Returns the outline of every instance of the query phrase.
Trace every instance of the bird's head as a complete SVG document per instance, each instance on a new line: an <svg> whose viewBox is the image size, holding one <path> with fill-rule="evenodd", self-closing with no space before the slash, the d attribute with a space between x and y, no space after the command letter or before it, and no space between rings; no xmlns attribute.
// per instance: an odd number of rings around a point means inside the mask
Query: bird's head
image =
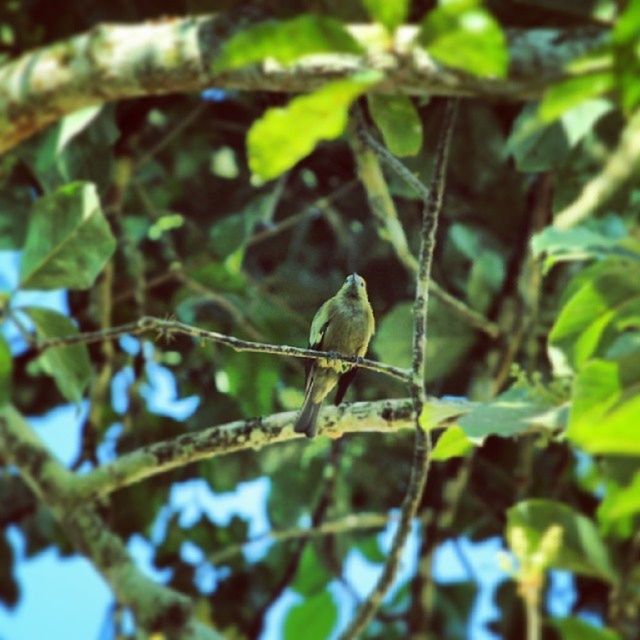
<svg viewBox="0 0 640 640"><path fill-rule="evenodd" d="M356 273L351 273L346 279L341 288L340 293L351 298L362 299L367 299L366 283L364 279Z"/></svg>

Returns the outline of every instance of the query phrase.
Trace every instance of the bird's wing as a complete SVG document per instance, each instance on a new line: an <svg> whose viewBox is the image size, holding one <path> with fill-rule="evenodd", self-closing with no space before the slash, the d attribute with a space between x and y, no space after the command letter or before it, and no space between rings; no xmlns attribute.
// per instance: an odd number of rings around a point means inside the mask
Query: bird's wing
<svg viewBox="0 0 640 640"><path fill-rule="evenodd" d="M323 340L330 322L332 305L330 299L323 304L316 313L312 322L309 338L309 349L323 350ZM313 379L314 366L316 362L315 360L306 360L305 373L305 394L309 387Z"/></svg>

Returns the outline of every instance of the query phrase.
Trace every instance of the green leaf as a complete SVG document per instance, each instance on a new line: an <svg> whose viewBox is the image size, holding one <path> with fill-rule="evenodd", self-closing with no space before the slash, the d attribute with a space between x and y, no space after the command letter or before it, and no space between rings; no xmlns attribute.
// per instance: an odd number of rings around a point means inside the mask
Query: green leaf
<svg viewBox="0 0 640 640"><path fill-rule="evenodd" d="M581 368L574 383L571 414L567 431L567 437L587 451L593 453L618 453L624 455L640 455L640 439L637 432L637 425L640 418L640 352L637 351L615 360L593 359Z"/></svg>
<svg viewBox="0 0 640 640"><path fill-rule="evenodd" d="M302 637L306 640L325 640L330 637L337 622L337 608L330 593L325 591L315 596L307 599L300 604L294 606L290 609L284 622L284 640L298 640Z"/></svg>
<svg viewBox="0 0 640 640"><path fill-rule="evenodd" d="M538 116L544 122L551 122L567 111L590 99L608 92L613 88L614 82L613 74L609 71L595 73L570 77L553 85L546 90L538 109Z"/></svg>
<svg viewBox="0 0 640 640"><path fill-rule="evenodd" d="M431 457L432 460L438 460L442 461L457 457L465 457L473 448L473 443L460 426L452 425L445 430L438 440L432 452Z"/></svg>
<svg viewBox="0 0 640 640"><path fill-rule="evenodd" d="M48 348L38 359L44 371L49 375L53 377L62 395L71 402L79 402L89 382L92 373L88 350L85 343L65 346ZM19 309L28 315L34 323L38 338L43 339L76 335L78 330L68 317L52 310L43 308L30 307Z"/></svg>
<svg viewBox="0 0 640 640"><path fill-rule="evenodd" d="M263 179L273 179L288 170L312 151L318 142L338 138L346 127L349 105L360 95L380 79L380 74L372 73L345 80L340 80L328 83L313 93L295 98L289 102L287 106L268 109L262 117L253 124L247 135L247 148L250 168L253 173Z"/></svg>
<svg viewBox="0 0 640 640"><path fill-rule="evenodd" d="M263 355L244 352L224 354L224 368L227 374L229 382L229 394L233 396L239 404L246 416L257 416L272 413L274 406L275 390L280 378L280 363L275 359Z"/></svg>
<svg viewBox="0 0 640 640"><path fill-rule="evenodd" d="M12 376L13 361L11 352L8 344L4 337L0 334L0 406L6 405L10 397L11 380Z"/></svg>
<svg viewBox="0 0 640 640"><path fill-rule="evenodd" d="M32 199L29 195L27 188L23 188L13 185L11 189L6 189L5 192L0 194L0 250L11 249L17 249L23 247L27 229L28 217L24 213L32 206Z"/></svg>
<svg viewBox="0 0 640 640"><path fill-rule="evenodd" d="M509 437L529 431L535 425L544 427L548 424L549 418L550 405L532 396L528 389L518 388L511 388L489 403L480 404L470 412L459 419L458 423L468 437L477 440L481 440L491 435Z"/></svg>
<svg viewBox="0 0 640 640"><path fill-rule="evenodd" d="M502 77L506 75L508 64L508 53L505 37L499 24L481 4L478 0L440 0L439 6L427 14L421 25L418 38L423 47L438 61L448 66L479 76Z"/></svg>
<svg viewBox="0 0 640 640"><path fill-rule="evenodd" d="M391 32L393 31L406 20L409 8L409 0L362 0L362 3L373 20L382 24Z"/></svg>
<svg viewBox="0 0 640 640"><path fill-rule="evenodd" d="M340 21L326 16L302 15L290 20L284 21L271 20L245 29L237 33L225 42L220 53L213 66L215 72L236 68L271 58L283 64L289 64L306 55L325 53L346 53L361 54L363 49L360 44L353 38Z"/></svg>
<svg viewBox="0 0 640 640"><path fill-rule="evenodd" d="M427 342L427 363L425 369L426 382L442 378L452 371L462 360L473 342L474 335L469 326L436 299L431 299L430 304L429 340ZM412 339L413 325L412 312L413 304L406 302L398 304L381 319L373 341L373 348L381 360L395 366L406 368L411 365L412 353Z"/></svg>
<svg viewBox="0 0 640 640"><path fill-rule="evenodd" d="M356 544L357 548L369 562L376 564L381 564L386 560L387 556L380 548L378 534L374 535L368 536Z"/></svg>
<svg viewBox="0 0 640 640"><path fill-rule="evenodd" d="M86 128L98 115L102 109L102 105L93 105L74 112L63 118L56 124L48 130L44 139L38 149L35 162L36 168L38 172L43 172L52 167L57 157L62 153L69 142Z"/></svg>
<svg viewBox="0 0 640 640"><path fill-rule="evenodd" d="M610 629L601 627L595 627L588 622L580 618L574 617L569 617L562 619L551 619L551 624L557 631L560 635L560 640L621 640L621 636L616 632Z"/></svg>
<svg viewBox="0 0 640 640"><path fill-rule="evenodd" d="M369 110L374 121L381 132L385 143L391 153L400 157L417 155L422 145L423 136L422 123L418 113L409 97L401 95L370 94L367 98Z"/></svg>
<svg viewBox="0 0 640 640"><path fill-rule="evenodd" d="M313 596L324 589L331 579L331 575L318 555L313 544L307 544L304 549L302 557L295 577L290 586L300 594L307 597Z"/></svg>
<svg viewBox="0 0 640 640"><path fill-rule="evenodd" d="M103 215L94 184L76 182L62 187L54 193L40 198L34 205L22 258L20 287L26 289L55 289L59 288L88 289L115 250L116 242Z"/></svg>
<svg viewBox="0 0 640 640"><path fill-rule="evenodd" d="M550 346L559 348L569 359L574 368L579 369L591 357L595 354L599 346L608 336L605 332L610 329L609 334L616 330L622 330L630 326L640 326L640 280L637 276L637 264L614 260L603 264L573 295L564 306L558 316L549 336Z"/></svg>
<svg viewBox="0 0 640 640"><path fill-rule="evenodd" d="M617 576L611 565L607 549L592 521L585 516L574 511L568 506L562 503L543 499L533 499L516 504L507 511L507 531L517 526L524 529L530 548L537 548L544 533L553 525L560 525L563 530L562 543L560 551L551 563L553 567L574 572L580 575L592 576L614 584L617 580Z"/></svg>
<svg viewBox="0 0 640 640"><path fill-rule="evenodd" d="M599 521L608 525L616 521L636 514L640 512L640 471L635 474L631 483L625 487L618 487L613 485L607 489L607 494L600 504L597 513Z"/></svg>
<svg viewBox="0 0 640 640"><path fill-rule="evenodd" d="M557 263L568 261L578 261L611 256L626 257L640 261L640 243L634 240L622 242L620 238L607 235L593 226L578 225L569 229L558 229L552 226L547 227L531 238L531 246L533 253L537 256L545 253L544 268L548 270Z"/></svg>

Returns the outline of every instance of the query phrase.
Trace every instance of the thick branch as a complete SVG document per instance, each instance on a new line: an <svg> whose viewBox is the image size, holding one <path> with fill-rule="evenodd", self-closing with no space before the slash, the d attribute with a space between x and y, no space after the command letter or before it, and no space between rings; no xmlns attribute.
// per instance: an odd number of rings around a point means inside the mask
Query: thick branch
<svg viewBox="0 0 640 640"><path fill-rule="evenodd" d="M155 632L181 640L215 640L220 637L216 632L196 621L192 616L190 599L147 578L138 570L121 540L107 529L91 503L77 503L74 499L73 485L76 481L74 474L66 470L53 456L21 417L14 409L6 407L0 416L0 447L6 460L19 468L26 482L60 522L78 550L90 560L110 585L118 601L134 611L138 623L151 635Z"/></svg>
<svg viewBox="0 0 640 640"><path fill-rule="evenodd" d="M213 74L211 67L223 41L235 24L233 17L220 15L166 19L134 25L103 24L85 33L25 54L0 68L0 152L5 151L65 115L88 105L148 95L199 91L212 86L228 89L304 92L316 88L328 80L346 77L356 72L374 69L384 73L384 79L376 91L422 95L462 95L511 100L536 99L548 84L562 76L562 69L568 60L593 48L603 41L604 32L600 29L563 31L548 29L509 32L510 72L506 79L481 79L441 67L414 43L417 27L407 26L399 28L390 47L372 44L384 42L379 26L355 24L348 29L365 47L365 55L310 55L294 66L285 67L269 61L249 69Z"/></svg>
<svg viewBox="0 0 640 640"><path fill-rule="evenodd" d="M101 466L79 478L76 483L76 499L81 500L103 496L120 488L153 476L197 461L248 449L256 450L268 445L301 437L292 431L297 412L285 412L266 417L241 420L211 427L201 431L183 434L173 439L152 444L123 455L111 463ZM387 433L409 428L414 425L411 400L399 399L327 407L322 410L318 419L319 433L335 437L351 432L376 432ZM464 401L442 401L431 398L428 403L432 429L469 412L474 404Z"/></svg>

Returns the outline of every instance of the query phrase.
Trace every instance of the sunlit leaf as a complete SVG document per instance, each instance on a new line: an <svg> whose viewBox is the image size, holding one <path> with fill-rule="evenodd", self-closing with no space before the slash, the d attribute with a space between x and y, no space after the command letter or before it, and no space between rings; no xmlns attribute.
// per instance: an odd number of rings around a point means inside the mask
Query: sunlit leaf
<svg viewBox="0 0 640 640"><path fill-rule="evenodd" d="M608 628L592 625L587 621L577 617L570 617L562 619L553 619L549 622L556 629L560 636L560 640L622 640L621 636L616 632Z"/></svg>
<svg viewBox="0 0 640 640"><path fill-rule="evenodd" d="M551 122L567 111L590 99L608 92L613 88L614 78L612 72L602 72L570 77L548 88L545 93L539 107L538 114L541 120L545 122Z"/></svg>
<svg viewBox="0 0 640 640"><path fill-rule="evenodd" d="M11 352L6 340L0 334L0 406L4 405L9 400L13 363Z"/></svg>
<svg viewBox="0 0 640 640"><path fill-rule="evenodd" d="M245 29L235 34L224 43L220 54L214 63L214 71L218 72L243 66L269 58L274 59L283 64L289 64L306 55L322 53L349 53L358 54L362 52L362 47L349 33L340 21L330 17L313 15L302 15L290 20L283 21L271 20Z"/></svg>
<svg viewBox="0 0 640 640"><path fill-rule="evenodd" d="M327 584L331 580L331 576L312 544L306 544L299 566L297 573L290 586L299 593L307 597L313 596L324 589Z"/></svg>
<svg viewBox="0 0 640 640"><path fill-rule="evenodd" d="M418 113L409 97L401 95L370 94L367 99L370 113L378 128L381 132L385 143L391 153L400 157L416 155L422 146L422 123Z"/></svg>
<svg viewBox="0 0 640 640"><path fill-rule="evenodd" d="M361 0L372 19L384 25L390 31L392 31L406 20L410 4L409 0Z"/></svg>
<svg viewBox="0 0 640 640"><path fill-rule="evenodd" d="M479 76L502 77L507 73L508 53L505 36L499 24L478 0L440 0L439 6L427 14L421 25L419 37L419 41L434 58L445 65Z"/></svg>
<svg viewBox="0 0 640 640"><path fill-rule="evenodd" d="M22 258L20 287L26 289L55 289L60 288L83 289L89 288L115 250L116 242L102 211L94 184L76 182L63 187L54 193L40 198L34 205Z"/></svg>
<svg viewBox="0 0 640 640"><path fill-rule="evenodd" d="M461 427L454 425L447 428L438 440L431 454L431 459L443 461L452 458L466 456L473 448L473 444Z"/></svg>
<svg viewBox="0 0 640 640"><path fill-rule="evenodd" d="M330 82L311 94L295 98L284 107L272 108L253 124L247 135L247 148L251 172L264 179L272 179L283 173L309 154L319 141L335 139L342 134L346 126L349 107L352 101L380 79L378 74L368 74L349 79Z"/></svg>
<svg viewBox="0 0 640 640"><path fill-rule="evenodd" d="M572 441L587 451L594 453L615 453L625 455L640 455L640 440L637 429L640 418L640 352L632 352L618 359L612 360L592 359L579 370L574 384L572 409L567 434Z"/></svg>

